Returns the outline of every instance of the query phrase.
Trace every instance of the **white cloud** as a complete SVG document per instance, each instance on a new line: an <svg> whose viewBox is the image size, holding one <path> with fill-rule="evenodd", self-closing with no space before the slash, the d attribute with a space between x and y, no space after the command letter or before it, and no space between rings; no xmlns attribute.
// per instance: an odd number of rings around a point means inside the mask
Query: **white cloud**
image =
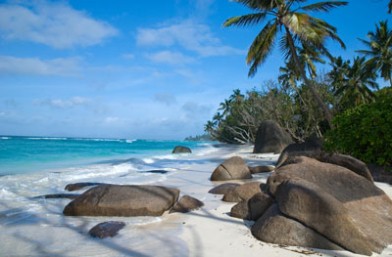
<svg viewBox="0 0 392 257"><path fill-rule="evenodd" d="M166 47L179 46L186 50L194 52L204 57L213 56L219 56L237 54L243 54L243 51L229 46L223 45L219 38L218 38L213 34L208 26L204 24L197 23L191 20L186 20L181 22L174 24L157 28L140 28L137 32L137 44L140 46L157 46Z"/></svg>
<svg viewBox="0 0 392 257"><path fill-rule="evenodd" d="M168 106L175 104L177 101L175 95L167 93L158 93L154 95L154 100L158 102L162 103Z"/></svg>
<svg viewBox="0 0 392 257"><path fill-rule="evenodd" d="M192 57L185 56L185 55L179 52L167 51L162 51L155 53L146 55L147 59L157 63L161 63L173 65L177 65L191 63L195 61Z"/></svg>
<svg viewBox="0 0 392 257"><path fill-rule="evenodd" d="M90 17L84 12L78 11L63 3L40 0L35 1L19 1L7 4L0 5L0 31L3 38L10 40L24 40L39 43L60 49L71 48L77 46L88 46L101 43L104 39L113 36L117 34L117 30L108 24Z"/></svg>
<svg viewBox="0 0 392 257"><path fill-rule="evenodd" d="M211 111L211 107L191 101L187 101L182 107L182 111L183 110L186 116L186 118L192 120L192 119L201 118L201 117L204 118L208 115L209 115Z"/></svg>
<svg viewBox="0 0 392 257"><path fill-rule="evenodd" d="M76 107L77 106L83 106L88 105L91 101L92 100L83 97L77 96L67 99L49 99L36 101L36 103L40 104L41 105L47 105L51 107L63 109Z"/></svg>
<svg viewBox="0 0 392 257"><path fill-rule="evenodd" d="M127 54L123 54L122 57L123 58L129 60L131 60L135 58L135 55L130 53L125 53Z"/></svg>
<svg viewBox="0 0 392 257"><path fill-rule="evenodd" d="M40 75L75 75L80 69L80 58L75 57L69 58L59 58L48 60L42 60L38 58L21 58L10 56L0 56L0 74L17 74Z"/></svg>

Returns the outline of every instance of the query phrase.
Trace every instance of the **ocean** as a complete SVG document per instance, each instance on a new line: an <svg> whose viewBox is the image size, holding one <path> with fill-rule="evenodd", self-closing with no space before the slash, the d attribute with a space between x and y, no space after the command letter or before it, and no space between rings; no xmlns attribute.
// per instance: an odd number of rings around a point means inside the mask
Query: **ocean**
<svg viewBox="0 0 392 257"><path fill-rule="evenodd" d="M0 231L0 256L158 256L188 256L187 245L178 238L182 227L178 225L173 226L170 215L159 217L65 217L62 212L71 199L64 198L44 198L49 194L81 194L85 189L73 192L65 190L66 185L74 183L87 182L118 184L149 184L175 187L181 189L181 194L206 195L211 183L208 178L217 164L225 158L222 146L218 147L212 142L162 141L150 140L34 137L0 136ZM100 241L89 236L87 231L96 224L108 220L125 222L126 226L117 237ZM188 146L192 149L192 154L171 154L176 145Z"/></svg>
<svg viewBox="0 0 392 257"><path fill-rule="evenodd" d="M187 146L194 150L207 145L209 143L185 141L171 141L119 139L95 138L77 138L55 137L31 137L9 136L0 136L0 176L4 175L21 174L60 168L79 167L108 162L131 162L132 160L136 162L141 158L155 156L170 154L173 148L178 145Z"/></svg>

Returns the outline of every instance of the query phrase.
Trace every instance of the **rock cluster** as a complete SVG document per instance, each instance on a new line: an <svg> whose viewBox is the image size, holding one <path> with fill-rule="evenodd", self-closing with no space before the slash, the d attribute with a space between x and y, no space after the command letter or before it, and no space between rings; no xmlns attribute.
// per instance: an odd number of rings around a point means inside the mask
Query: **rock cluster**
<svg viewBox="0 0 392 257"><path fill-rule="evenodd" d="M392 202L384 192L375 186L371 178L359 161L350 156L338 155L324 155L319 153L314 155L323 161L299 155L289 156L272 175L268 178L266 186L253 182L238 186L226 192L224 199L239 202L231 208L230 216L256 221L251 230L254 236L262 241L279 244L338 250L344 249L359 254L370 255L374 252L381 252L387 245L392 243Z"/></svg>
<svg viewBox="0 0 392 257"><path fill-rule="evenodd" d="M221 184L210 190L210 193L223 195L222 201L236 202L229 213L233 217L255 221L250 232L258 239L270 243L337 250L348 250L354 253L368 255L381 252L386 246L392 243L392 200L373 183L372 175L364 163L350 156L335 153L331 154L323 152L320 145L309 143L297 145L289 145L282 153L276 166L263 166L249 167L241 157L235 156L225 161L214 170L211 176L211 181L243 180L252 178L252 173L271 172L266 184L254 181ZM63 214L74 216L159 216L166 212L187 212L203 207L203 202L186 194L179 199L180 190L159 186L141 185L114 185L94 183L78 183L68 185L66 189L72 191L85 187L96 186L79 195L72 195L73 200L64 209ZM110 222L99 224L90 231L91 236L103 238L114 235L126 224ZM70 196L60 194L44 196L48 198Z"/></svg>

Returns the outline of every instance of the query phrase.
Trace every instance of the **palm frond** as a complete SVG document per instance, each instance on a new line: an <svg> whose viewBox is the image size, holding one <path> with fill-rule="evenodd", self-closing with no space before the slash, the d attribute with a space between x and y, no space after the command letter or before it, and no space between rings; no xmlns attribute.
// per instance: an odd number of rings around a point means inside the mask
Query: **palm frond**
<svg viewBox="0 0 392 257"><path fill-rule="evenodd" d="M340 6L344 6L348 4L348 2L344 1L327 1L323 2L320 2L316 3L301 7L300 9L302 10L309 11L316 11L327 12L334 8L336 8Z"/></svg>
<svg viewBox="0 0 392 257"><path fill-rule="evenodd" d="M250 47L248 52L247 59L247 63L251 65L248 75L250 77L254 76L257 71L258 66L263 63L273 47L273 45L277 32L277 25L274 21L269 21L257 36Z"/></svg>
<svg viewBox="0 0 392 257"><path fill-rule="evenodd" d="M288 61L292 59L292 54L290 50L290 47L289 42L287 36L287 34L285 34L280 38L279 43L279 47L283 54L285 60Z"/></svg>
<svg viewBox="0 0 392 257"><path fill-rule="evenodd" d="M276 8L276 1L272 0L261 0L263 1L257 0L235 0L233 1L241 4L251 9L258 10L269 10L275 8Z"/></svg>
<svg viewBox="0 0 392 257"><path fill-rule="evenodd" d="M226 27L228 27L234 25L239 26L243 26L254 25L259 23L264 20L267 15L267 13L255 13L251 14L233 17L226 20L223 25Z"/></svg>
<svg viewBox="0 0 392 257"><path fill-rule="evenodd" d="M371 43L370 42L363 39L358 38L358 40L362 42L364 44L369 47L371 47Z"/></svg>

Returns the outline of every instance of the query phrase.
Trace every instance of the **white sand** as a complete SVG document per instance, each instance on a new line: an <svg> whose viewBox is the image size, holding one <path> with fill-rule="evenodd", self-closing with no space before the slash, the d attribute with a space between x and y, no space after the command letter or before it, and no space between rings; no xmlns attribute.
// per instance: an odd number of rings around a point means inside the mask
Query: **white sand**
<svg viewBox="0 0 392 257"><path fill-rule="evenodd" d="M65 183L73 183L71 174L68 181L62 181L54 175L39 175L23 180L25 184L18 191L10 192L0 187L0 256L138 256L142 257L151 256L181 256L208 257L223 256L227 257L250 256L264 256L268 257L281 256L337 256L342 257L359 256L346 251L331 251L282 246L261 242L252 236L248 224L242 220L230 217L228 213L234 204L221 201L221 196L207 193L211 188L219 184L209 180L212 171L227 158L234 155L240 155L251 165L263 165L274 164L278 156L271 154L257 155L251 154L251 147L224 147L213 149L207 154L196 152L192 154L175 157L169 155L156 160L146 160L151 163L151 168L172 170L169 174L158 178L154 183L179 188L182 195L187 194L202 200L206 205L199 210L184 214L179 213L167 214L158 218L75 217L64 217L61 210L70 200L48 200L44 202L28 199L24 196L39 195L45 193L59 193L58 189L63 187ZM124 221L127 225L116 237L102 240L90 238L86 232L97 223L110 220ZM94 181L113 183L132 184L132 178L111 175L107 177L95 177ZM3 177L0 181L0 186L9 185L23 181L12 177L7 178ZM382 183L377 183L391 198L392 187ZM256 175L254 180L265 181L269 174ZM392 256L392 247L380 254L375 256ZM11 194L24 195L13 202L5 199L13 199ZM13 210L12 214L7 213L8 209ZM20 207L21 213L16 212Z"/></svg>
<svg viewBox="0 0 392 257"><path fill-rule="evenodd" d="M187 244L189 251L189 256L195 257L208 256L266 256L270 257L279 256L337 256L341 257L358 256L363 256L346 251L333 251L295 247L283 246L262 242L256 239L252 236L249 228L251 224L247 223L240 219L230 217L228 214L231 208L236 203L226 203L221 200L222 196L218 195L214 195L206 193L213 185L217 185L220 183L212 183L205 185L205 181L210 176L202 176L204 189L197 192L188 192L185 188L181 190L190 193L197 198L203 199L206 204L201 210L196 211L186 214L175 214L178 216L187 216L187 218L182 226L183 231L180 236ZM241 156L249 163L255 165L270 164L278 159L278 155L267 154L259 155L251 154L251 147L246 148L236 149L234 153L225 155L226 158L235 155ZM384 183L375 183L391 197L392 195L392 186ZM381 255L375 253L374 256L392 256L392 247L388 247ZM255 179L262 182L266 182L267 177L271 174L266 174L258 175ZM212 171L215 167L205 165L204 169Z"/></svg>

